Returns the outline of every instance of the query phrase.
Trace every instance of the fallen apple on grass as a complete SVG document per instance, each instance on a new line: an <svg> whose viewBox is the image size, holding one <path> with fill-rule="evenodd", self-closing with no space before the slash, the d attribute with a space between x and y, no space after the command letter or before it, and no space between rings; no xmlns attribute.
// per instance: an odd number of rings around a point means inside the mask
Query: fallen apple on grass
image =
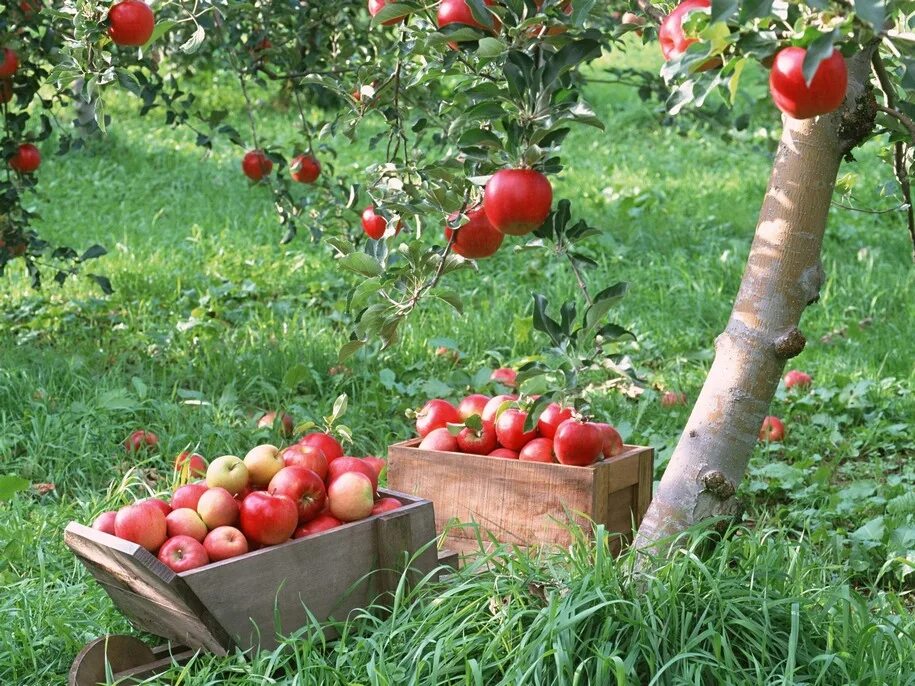
<svg viewBox="0 0 915 686"><path fill-rule="evenodd" d="M140 429L131 433L124 442L124 449L128 452L137 452L145 448L154 449L158 446L158 438L155 433Z"/></svg>
<svg viewBox="0 0 915 686"><path fill-rule="evenodd" d="M790 370L784 377L784 381L786 389L799 388L809 388L812 383L812 377L804 372L797 370Z"/></svg>
<svg viewBox="0 0 915 686"><path fill-rule="evenodd" d="M759 431L759 440L766 442L779 442L783 441L786 434L785 426L779 418L774 416L766 416Z"/></svg>
<svg viewBox="0 0 915 686"><path fill-rule="evenodd" d="M188 451L183 451L175 458L174 467L175 471L181 473L186 470L189 475L195 477L202 477L206 475L207 463L204 457L197 453L192 453Z"/></svg>
<svg viewBox="0 0 915 686"><path fill-rule="evenodd" d="M279 427L277 427L279 434L287 438L294 434L294 420L288 413L282 413L279 417ZM277 413L272 411L264 414L257 420L257 428L273 428L276 426L278 417Z"/></svg>

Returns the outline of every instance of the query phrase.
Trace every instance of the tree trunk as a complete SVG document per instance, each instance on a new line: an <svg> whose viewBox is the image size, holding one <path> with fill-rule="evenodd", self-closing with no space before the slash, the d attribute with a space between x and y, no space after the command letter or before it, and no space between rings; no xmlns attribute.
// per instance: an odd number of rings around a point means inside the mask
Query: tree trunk
<svg viewBox="0 0 915 686"><path fill-rule="evenodd" d="M806 341L797 327L804 309L817 299L824 274L820 260L821 246L841 158L868 135L874 126L875 103L869 83L871 50L865 50L849 59L849 89L844 105L835 113L804 121L783 117L783 132L738 295L725 331L716 340L714 362L634 542L637 548L663 554L673 543L671 537L707 517L737 512L735 492L745 473L762 422L788 359L800 353Z"/></svg>

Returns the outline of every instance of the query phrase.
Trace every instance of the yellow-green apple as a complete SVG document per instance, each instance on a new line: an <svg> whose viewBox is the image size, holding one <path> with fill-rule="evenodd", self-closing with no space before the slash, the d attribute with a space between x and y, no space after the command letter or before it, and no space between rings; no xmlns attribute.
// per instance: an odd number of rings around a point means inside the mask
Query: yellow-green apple
<svg viewBox="0 0 915 686"><path fill-rule="evenodd" d="M324 507L326 499L326 489L323 481L317 473L307 468L292 466L281 469L273 478L268 487L268 493L275 495L283 495L288 497L296 503L298 511L298 518L297 523L301 524L315 517ZM342 458L337 460L333 464L340 462Z"/></svg>
<svg viewBox="0 0 915 686"><path fill-rule="evenodd" d="M207 552L201 542L187 535L178 535L167 540L159 550L158 559L174 571L178 573L204 566L210 562Z"/></svg>
<svg viewBox="0 0 915 686"><path fill-rule="evenodd" d="M116 511L107 511L102 513L92 522L92 528L115 536L115 527Z"/></svg>
<svg viewBox="0 0 915 686"><path fill-rule="evenodd" d="M161 511L166 517L172 510L171 506L163 500L156 498L148 498L137 502L153 505Z"/></svg>
<svg viewBox="0 0 915 686"><path fill-rule="evenodd" d="M175 490L171 500L171 505L172 509L189 508L196 511L198 502L202 494L208 489L204 483L197 482L184 485Z"/></svg>
<svg viewBox="0 0 915 686"><path fill-rule="evenodd" d="M558 462L565 465L586 466L594 463L602 454L604 442L604 437L600 429L592 423L570 419L560 424L554 437L554 451Z"/></svg>
<svg viewBox="0 0 915 686"><path fill-rule="evenodd" d="M512 388L516 387L517 383L517 372L510 368L498 368L491 373L490 380L497 382Z"/></svg>
<svg viewBox="0 0 915 686"><path fill-rule="evenodd" d="M506 448L499 448L489 453L489 456L493 456L501 458L510 459L519 459L520 456L518 451L511 450Z"/></svg>
<svg viewBox="0 0 915 686"><path fill-rule="evenodd" d="M777 417L773 416L766 416L760 429L759 436L759 441L774 442L779 442L784 439L786 432L783 422Z"/></svg>
<svg viewBox="0 0 915 686"><path fill-rule="evenodd" d="M154 433L143 430L136 430L130 434L124 442L124 447L127 452L136 452L142 449L147 448L154 449L158 444L158 438Z"/></svg>
<svg viewBox="0 0 915 686"><path fill-rule="evenodd" d="M425 450L457 452L458 448L456 438L451 434L447 428L438 428L433 430L423 438L418 447Z"/></svg>
<svg viewBox="0 0 915 686"><path fill-rule="evenodd" d="M461 419L456 407L448 401L440 399L434 399L428 401L420 410L416 415L416 427L418 435L423 438L429 434L433 430L444 427L449 423L459 423Z"/></svg>
<svg viewBox="0 0 915 686"><path fill-rule="evenodd" d="M458 406L458 413L461 421L465 420L471 416L476 415L482 416L483 411L491 397L480 394L472 394L465 397Z"/></svg>
<svg viewBox="0 0 915 686"><path fill-rule="evenodd" d="M794 387L805 388L810 386L812 382L812 377L809 375L799 370L790 370L784 377L785 388L790 389Z"/></svg>
<svg viewBox="0 0 915 686"><path fill-rule="evenodd" d="M294 420L288 413L282 413L278 430L281 435L285 437L289 437L293 435L294 431ZM277 417L277 412L267 412L258 419L257 428L273 428L276 423Z"/></svg>
<svg viewBox="0 0 915 686"><path fill-rule="evenodd" d="M319 448L311 445L303 445L297 443L283 449L280 454L286 467L295 466L310 469L319 475L322 479L326 479L328 468L328 463L323 451Z"/></svg>
<svg viewBox="0 0 915 686"><path fill-rule="evenodd" d="M553 451L553 440L549 438L541 438L533 439L522 447L518 455L518 460L523 461L550 463L555 462Z"/></svg>
<svg viewBox="0 0 915 686"><path fill-rule="evenodd" d="M261 444L249 450L243 461L248 473L248 483L253 488L266 487L274 476L284 467L284 459L280 456L278 447L270 444Z"/></svg>
<svg viewBox="0 0 915 686"><path fill-rule="evenodd" d="M148 503L140 503L126 506L118 510L115 520L115 536L136 543L154 553L165 541L167 537L167 529L165 516L159 508Z"/></svg>
<svg viewBox="0 0 915 686"><path fill-rule="evenodd" d="M295 531L298 521L298 507L292 499L283 495L274 495L264 491L253 491L242 501L240 514L241 530L249 541L262 545L276 545L289 539Z"/></svg>
<svg viewBox="0 0 915 686"><path fill-rule="evenodd" d="M197 512L197 511L190 508L180 508L171 512L166 516L167 536L170 538L180 535L186 535L202 542L206 537L208 530L207 526Z"/></svg>
<svg viewBox="0 0 915 686"><path fill-rule="evenodd" d="M298 527L294 533L294 538L300 538L332 529L341 526L343 522L330 514L326 513L322 513L310 521Z"/></svg>
<svg viewBox="0 0 915 686"><path fill-rule="evenodd" d="M343 456L343 449L339 442L332 436L326 433L315 432L308 434L298 441L300 445L316 447L322 451L328 463L329 464L338 458Z"/></svg>
<svg viewBox="0 0 915 686"><path fill-rule="evenodd" d="M390 497L385 497L378 500L374 505L371 511L371 515L376 515L391 511L397 510L403 506L403 503L396 498Z"/></svg>
<svg viewBox="0 0 915 686"><path fill-rule="evenodd" d="M516 408L508 408L498 416L495 422L495 428L498 441L501 446L509 449L519 451L529 442L538 436L538 431L536 425L529 431L524 431L524 426L528 417L528 413Z"/></svg>
<svg viewBox="0 0 915 686"><path fill-rule="evenodd" d="M370 516L374 503L374 490L371 480L364 474L357 472L347 472L342 474L331 483L327 491L330 514L344 522L350 522L360 520Z"/></svg>
<svg viewBox="0 0 915 686"><path fill-rule="evenodd" d="M186 469L190 476L197 477L205 476L207 468L207 464L205 458L200 454L187 451L183 451L175 458L174 468L176 472L182 472Z"/></svg>
<svg viewBox="0 0 915 686"><path fill-rule="evenodd" d="M547 438L553 438L558 427L562 422L572 418L573 412L572 408L564 408L557 403L550 403L543 411L539 417L537 426L540 434Z"/></svg>
<svg viewBox="0 0 915 686"><path fill-rule="evenodd" d="M465 453L481 455L487 455L497 448L498 446L495 428L493 422L481 420L481 428L477 430L469 426L462 428L456 436L457 449Z"/></svg>
<svg viewBox="0 0 915 686"><path fill-rule="evenodd" d="M509 406L509 404L517 400L519 396L506 394L501 394L492 397L485 406L481 414L481 418L485 421L490 421L495 422L498 414Z"/></svg>
<svg viewBox="0 0 915 686"><path fill-rule="evenodd" d="M602 455L605 459L613 457L623 452L624 446L621 436L615 428L610 424L599 422L592 423L599 428L602 433L603 441Z"/></svg>
<svg viewBox="0 0 915 686"><path fill-rule="evenodd" d="M233 495L227 490L221 487L212 487L202 494L198 502L196 510L208 529L212 530L220 526L234 525L238 519L239 513L239 505Z"/></svg>
<svg viewBox="0 0 915 686"><path fill-rule="evenodd" d="M226 455L215 459L208 467L206 477L206 483L209 488L220 487L225 489L234 495L240 492L248 485L249 477L247 468L241 458L231 455Z"/></svg>
<svg viewBox="0 0 915 686"><path fill-rule="evenodd" d="M377 491L377 485L378 475L372 465L359 458L348 456L344 456L336 460L329 465L328 470L327 483L330 484L337 478L344 473L353 471L365 474L372 481L373 489Z"/></svg>
<svg viewBox="0 0 915 686"><path fill-rule="evenodd" d="M214 529L207 534L203 542L204 547L211 561L215 562L239 556L248 552L249 548L247 540L241 531L231 526L222 526Z"/></svg>

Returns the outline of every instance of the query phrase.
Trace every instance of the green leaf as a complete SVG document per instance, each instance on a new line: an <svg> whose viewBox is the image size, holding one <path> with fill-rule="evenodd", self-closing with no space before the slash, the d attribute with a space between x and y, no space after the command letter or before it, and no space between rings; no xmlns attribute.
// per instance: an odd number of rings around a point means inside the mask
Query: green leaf
<svg viewBox="0 0 915 686"><path fill-rule="evenodd" d="M479 42L477 53L481 58L490 59L497 57L506 51L506 46L499 40L493 37L484 37Z"/></svg>
<svg viewBox="0 0 915 686"><path fill-rule="evenodd" d="M875 32L879 32L883 30L886 19L886 4L884 0L854 0L854 4L855 14L862 20L871 25Z"/></svg>
<svg viewBox="0 0 915 686"><path fill-rule="evenodd" d="M477 147L488 147L497 149L501 149L503 145L502 141L497 134L490 130L480 129L470 129L463 133L458 140L458 146L462 148Z"/></svg>
<svg viewBox="0 0 915 686"><path fill-rule="evenodd" d="M342 267L352 272L368 277L376 277L381 275L384 271L379 262L365 253L357 252L351 253L340 258L339 261Z"/></svg>
<svg viewBox="0 0 915 686"><path fill-rule="evenodd" d="M399 19L412 13L414 8L409 5L397 3L385 4L381 10L371 18L374 25L379 25L383 22L394 19Z"/></svg>
<svg viewBox="0 0 915 686"><path fill-rule="evenodd" d="M310 368L304 364L300 363L289 368L284 375L282 382L283 386L291 390L297 389L302 383L310 378Z"/></svg>
<svg viewBox="0 0 915 686"><path fill-rule="evenodd" d="M366 305L370 297L379 291L382 287L381 281L376 278L371 278L361 282L353 289L350 303L350 307L354 310L359 310Z"/></svg>
<svg viewBox="0 0 915 686"><path fill-rule="evenodd" d="M365 345L365 341L359 340L353 340L343 345L338 352L338 361L343 363Z"/></svg>
<svg viewBox="0 0 915 686"><path fill-rule="evenodd" d="M562 333L559 324L548 316L546 312L548 302L543 295L535 293L533 296L534 300L533 311L533 325L535 329L547 334L555 345L560 345L563 339Z"/></svg>
<svg viewBox="0 0 915 686"><path fill-rule="evenodd" d="M883 516L879 516L870 520L850 534L850 538L857 541L866 542L880 542L883 540L886 528Z"/></svg>
<svg viewBox="0 0 915 686"><path fill-rule="evenodd" d="M337 397L332 408L332 423L336 422L340 418L345 414L348 406L348 396L344 393Z"/></svg>
<svg viewBox="0 0 915 686"><path fill-rule="evenodd" d="M821 62L825 59L832 55L835 37L835 31L822 35L812 42L808 47L803 64L802 71L806 84L809 86Z"/></svg>
<svg viewBox="0 0 915 686"><path fill-rule="evenodd" d="M584 39L570 42L548 59L546 67L542 73L541 83L545 89L550 88L555 81L564 73L584 62L594 59L600 55L600 45L597 41L590 39Z"/></svg>
<svg viewBox="0 0 915 686"><path fill-rule="evenodd" d="M430 290L430 295L431 295L451 305L458 313L463 314L463 303L461 297L455 292L449 289L437 288Z"/></svg>
<svg viewBox="0 0 915 686"><path fill-rule="evenodd" d="M29 488L31 482L16 475L2 475L0 478L0 501L4 501L12 499L14 495L18 492L24 491Z"/></svg>
<svg viewBox="0 0 915 686"><path fill-rule="evenodd" d="M477 432L482 431L483 427L483 422L481 416L477 414L473 414L465 419L464 424L468 427Z"/></svg>

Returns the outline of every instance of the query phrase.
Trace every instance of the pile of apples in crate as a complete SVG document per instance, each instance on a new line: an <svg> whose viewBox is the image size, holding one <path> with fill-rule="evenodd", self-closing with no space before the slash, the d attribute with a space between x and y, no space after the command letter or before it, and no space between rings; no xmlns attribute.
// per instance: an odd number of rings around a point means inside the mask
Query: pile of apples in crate
<svg viewBox="0 0 915 686"><path fill-rule="evenodd" d="M443 399L430 399L416 415L416 429L422 440L418 447L426 450L458 452L528 461L580 466L588 466L601 459L615 456L623 451L622 439L614 427L606 423L585 421L572 409L553 403L547 405L532 428L525 431L528 414L518 396L505 394L492 397L473 393L463 399L457 407Z"/></svg>
<svg viewBox="0 0 915 686"><path fill-rule="evenodd" d="M176 458L175 468L205 479L177 487L169 502L156 498L149 498L113 511L104 512L93 523L93 528L143 546L176 572L182 572L259 549L317 533L401 507L401 501L389 497L376 500L378 479L385 462L377 457L357 458L343 455L343 449L336 439L326 433L310 433L296 443L281 450L269 443L255 446L243 458L227 455L214 459L208 466L202 456L185 452Z"/></svg>

